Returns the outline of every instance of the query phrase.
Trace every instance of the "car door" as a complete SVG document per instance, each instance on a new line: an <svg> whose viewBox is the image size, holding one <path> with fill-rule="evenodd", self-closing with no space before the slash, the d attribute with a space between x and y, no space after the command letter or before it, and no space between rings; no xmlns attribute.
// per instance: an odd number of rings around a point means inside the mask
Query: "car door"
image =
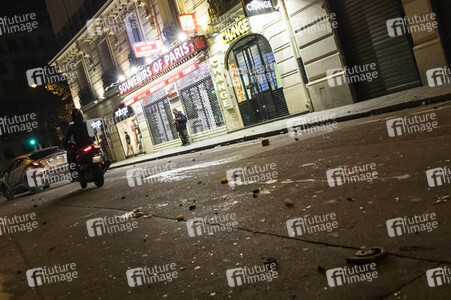
<svg viewBox="0 0 451 300"><path fill-rule="evenodd" d="M17 187L19 185L22 173L21 171L22 169L20 168L24 160L25 159L16 159L11 165L7 172L8 173L6 179L7 185L9 189L13 189Z"/></svg>

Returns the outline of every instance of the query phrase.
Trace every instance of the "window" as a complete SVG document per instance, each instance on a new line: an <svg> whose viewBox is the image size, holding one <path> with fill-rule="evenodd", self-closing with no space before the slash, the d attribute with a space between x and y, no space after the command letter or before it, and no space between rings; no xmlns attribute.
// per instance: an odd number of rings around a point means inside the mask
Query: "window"
<svg viewBox="0 0 451 300"><path fill-rule="evenodd" d="M130 42L130 46L132 47L133 43L139 42L143 40L139 25L138 19L136 13L137 12L132 12L126 17L124 21L126 26L127 35Z"/></svg>
<svg viewBox="0 0 451 300"><path fill-rule="evenodd" d="M88 85L88 79L87 79L83 64L83 61L79 61L77 65L78 82L79 84L80 90L86 88Z"/></svg>
<svg viewBox="0 0 451 300"><path fill-rule="evenodd" d="M98 50L102 67L104 71L105 72L109 70L113 67L114 67L114 62L113 62L108 46L106 38L105 40L104 40L98 44Z"/></svg>

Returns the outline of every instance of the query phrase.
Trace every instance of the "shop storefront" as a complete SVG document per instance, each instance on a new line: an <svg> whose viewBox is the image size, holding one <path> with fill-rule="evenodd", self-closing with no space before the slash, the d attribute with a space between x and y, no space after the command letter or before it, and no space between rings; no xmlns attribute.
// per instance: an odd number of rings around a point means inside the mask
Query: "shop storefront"
<svg viewBox="0 0 451 300"><path fill-rule="evenodd" d="M252 27L248 18L242 15L224 27L218 36L211 38L212 48L216 50L224 49L211 59L210 66L214 75L215 73L216 92L225 97L220 97L224 110L227 111L226 119L235 123L235 129L240 124L245 127L288 115L290 113L285 96L283 80L271 46L267 38L257 30ZM218 60L223 60L224 64L218 64ZM226 76L222 76L222 71L227 72Z"/></svg>
<svg viewBox="0 0 451 300"><path fill-rule="evenodd" d="M116 124L116 129L120 139L124 153L126 158L129 157L145 153L141 132L133 109L131 106L125 107L122 103L114 113L114 120Z"/></svg>
<svg viewBox="0 0 451 300"><path fill-rule="evenodd" d="M100 145L103 152L105 158L111 161L116 160L111 149L113 149L113 145L110 133L113 128L115 128L114 124L108 125L106 121L102 118L98 118L94 119L91 119L87 121L88 132L91 137L93 137L95 145Z"/></svg>
<svg viewBox="0 0 451 300"><path fill-rule="evenodd" d="M174 108L184 113L187 118L187 128L192 140L196 141L214 135L225 133L224 121L212 80L204 51L207 47L204 37L195 37L176 47L144 68L146 78L134 79L130 82L139 82L144 83L135 88L131 88L132 92L124 93L125 97L123 101L125 108L138 102L142 107L151 135L152 144L160 148L177 146L180 142L174 123L174 117L172 112ZM130 90L125 84L120 91Z"/></svg>
<svg viewBox="0 0 451 300"><path fill-rule="evenodd" d="M230 48L227 60L227 64L233 83L238 101L238 104L244 125L246 126L284 116L289 114L284 95L282 83L274 55L266 38L260 35L252 34L243 37Z"/></svg>

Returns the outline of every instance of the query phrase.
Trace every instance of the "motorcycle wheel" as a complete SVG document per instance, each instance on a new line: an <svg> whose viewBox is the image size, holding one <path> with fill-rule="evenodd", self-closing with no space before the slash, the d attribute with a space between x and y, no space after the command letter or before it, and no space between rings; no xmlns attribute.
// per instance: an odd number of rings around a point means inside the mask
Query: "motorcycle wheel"
<svg viewBox="0 0 451 300"><path fill-rule="evenodd" d="M95 173L95 180L94 182L97 187L102 187L104 184L104 177L102 168L100 166L96 168Z"/></svg>
<svg viewBox="0 0 451 300"><path fill-rule="evenodd" d="M10 191L6 186L2 186L2 191L7 200L9 201L14 199L14 191Z"/></svg>
<svg viewBox="0 0 451 300"><path fill-rule="evenodd" d="M83 174L79 174L79 182L82 189L85 189L87 186L88 185L86 180L85 179Z"/></svg>

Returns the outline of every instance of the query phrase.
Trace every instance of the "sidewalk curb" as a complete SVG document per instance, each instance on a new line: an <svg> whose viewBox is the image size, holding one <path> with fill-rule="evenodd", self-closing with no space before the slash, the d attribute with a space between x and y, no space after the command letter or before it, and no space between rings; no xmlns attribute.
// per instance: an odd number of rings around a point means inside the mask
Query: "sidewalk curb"
<svg viewBox="0 0 451 300"><path fill-rule="evenodd" d="M420 106L444 102L451 99L451 94L435 96L425 99L420 99L396 104L383 107L376 108L363 112L337 117L334 121L338 122L343 122L370 116L382 114ZM160 156L146 159L139 161L121 164L120 166L113 166L109 168L111 170L143 163L146 162L162 159L205 150L214 148L218 146L225 146L240 142L253 140L264 137L269 137L281 134L284 134L288 132L287 128L279 129L257 134L220 142L204 146L201 146L194 149L180 151L176 153L164 154ZM320 125L331 121L327 120L321 122L309 123L310 127ZM309 114L302 114L301 116L306 116ZM297 117L295 115L290 117Z"/></svg>

